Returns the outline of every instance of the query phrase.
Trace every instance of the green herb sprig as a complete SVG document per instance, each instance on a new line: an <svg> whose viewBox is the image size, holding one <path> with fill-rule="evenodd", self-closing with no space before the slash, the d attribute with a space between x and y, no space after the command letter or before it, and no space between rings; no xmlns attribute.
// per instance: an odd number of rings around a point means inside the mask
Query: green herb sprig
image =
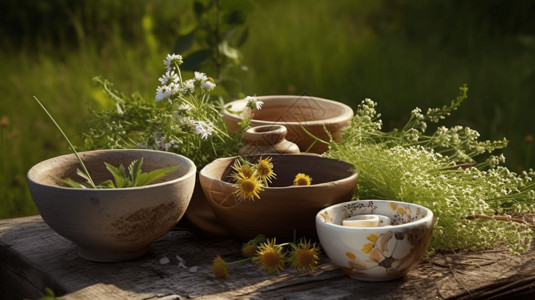
<svg viewBox="0 0 535 300"><path fill-rule="evenodd" d="M461 126L439 127L431 134L426 134L428 123L436 123L450 115L467 98L467 87L462 86L458 97L448 106L428 110L424 115L418 107L412 111L410 119L402 129L383 131L380 115L376 110L377 103L366 99L359 105L351 124L343 133L343 140L339 143L331 142L327 156L352 163L359 174L358 189L354 199L390 199L420 204L431 209L435 216L435 227L430 250L451 249L479 249L504 242L512 252L522 252L528 249L535 233L526 222L516 222L511 214L535 211L535 173L531 170L517 174L500 165L506 160L503 155L493 154L498 150L506 147L508 140L480 141L477 131Z"/></svg>
<svg viewBox="0 0 535 300"><path fill-rule="evenodd" d="M142 148L153 149L177 153L190 158L199 169L217 158L222 157L233 156L243 145L242 134L250 126L247 119L241 125L241 130L235 133L228 132L221 114L224 104L210 93L217 92L216 80L201 72L194 72L192 78L187 78L188 73L182 72L181 67L183 63L182 56L175 54L168 54L164 61L165 70L158 80L160 84L156 89L155 97L152 101L142 98L138 93L128 96L114 89L110 81L97 78L93 79L103 88L104 93L114 105L112 109L102 111L92 110L90 115L86 121L85 140L85 148L94 149L106 147L115 149L126 148Z"/></svg>
<svg viewBox="0 0 535 300"><path fill-rule="evenodd" d="M147 185L177 170L179 166L174 166L165 168L157 169L150 172L143 173L142 171L143 157L134 161L129 165L127 174L123 165L120 165L118 168L108 163L104 162L108 171L111 173L114 178L115 183L111 180L107 180L97 185L93 180L87 168L75 148L59 125L37 97L34 96L34 98L51 120L60 132L77 158L83 170L77 169L77 174L85 180L85 184L80 183L70 178L59 179L60 182L69 187L78 188L91 188L95 189L112 188L122 188L135 187Z"/></svg>

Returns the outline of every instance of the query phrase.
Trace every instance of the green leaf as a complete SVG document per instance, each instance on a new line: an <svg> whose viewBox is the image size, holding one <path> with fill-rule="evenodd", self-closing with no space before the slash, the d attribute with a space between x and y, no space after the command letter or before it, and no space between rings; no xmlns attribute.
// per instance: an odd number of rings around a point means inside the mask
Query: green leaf
<svg viewBox="0 0 535 300"><path fill-rule="evenodd" d="M203 66L205 65L212 56L212 50L210 49L201 49L190 54L183 59L183 63L180 67L184 70L195 71L199 70Z"/></svg>
<svg viewBox="0 0 535 300"><path fill-rule="evenodd" d="M93 181L90 176L86 171L86 170L83 171L79 169L77 169L77 175L78 175L86 180L87 183L90 187L95 188L96 186L93 182Z"/></svg>
<svg viewBox="0 0 535 300"><path fill-rule="evenodd" d="M246 27L242 32L242 33L239 38L237 42L236 41L236 46L239 47L240 47L245 43L248 38L249 34L249 27Z"/></svg>
<svg viewBox="0 0 535 300"><path fill-rule="evenodd" d="M143 158L136 160L131 163L128 168L131 182L132 184L132 186L138 186L138 179L140 175L142 172L141 168L143 163Z"/></svg>
<svg viewBox="0 0 535 300"><path fill-rule="evenodd" d="M178 166L173 166L171 167L154 170L150 172L144 173L139 176L136 186L140 186L147 185L159 179L164 177L169 174L170 174L178 169Z"/></svg>
<svg viewBox="0 0 535 300"><path fill-rule="evenodd" d="M63 179L59 179L59 181L63 184L68 187L77 188L87 188L87 187L80 183L71 179L72 178L65 178Z"/></svg>
<svg viewBox="0 0 535 300"><path fill-rule="evenodd" d="M230 25L241 25L245 23L247 18L246 14L242 11L238 10L234 10L224 15L224 22Z"/></svg>
<svg viewBox="0 0 535 300"><path fill-rule="evenodd" d="M199 1L195 1L193 4L193 11L196 17L199 18L203 13L205 9L204 5Z"/></svg>
<svg viewBox="0 0 535 300"><path fill-rule="evenodd" d="M105 162L106 167L109 172L111 173L114 178L117 187L120 188L124 187L127 180L124 167L121 164L119 168L117 168L110 164Z"/></svg>
<svg viewBox="0 0 535 300"><path fill-rule="evenodd" d="M116 187L113 182L112 180L107 180L101 183L97 186L98 189L111 188L116 188Z"/></svg>
<svg viewBox="0 0 535 300"><path fill-rule="evenodd" d="M173 49L173 53L182 53L191 48L193 44L194 43L196 30L194 29L189 33L184 35L180 35L176 40Z"/></svg>

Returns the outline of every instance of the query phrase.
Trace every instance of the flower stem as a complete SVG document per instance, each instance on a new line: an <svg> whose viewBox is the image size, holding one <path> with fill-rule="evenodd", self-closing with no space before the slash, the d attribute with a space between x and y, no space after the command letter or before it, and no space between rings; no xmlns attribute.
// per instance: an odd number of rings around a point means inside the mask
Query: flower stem
<svg viewBox="0 0 535 300"><path fill-rule="evenodd" d="M38 99L35 95L33 97L45 112L55 125L62 135L77 158L83 170L83 171L87 177L88 181L92 188L96 188L96 186L89 173L85 165L80 157L72 144L68 138L59 125L48 111L44 106Z"/></svg>

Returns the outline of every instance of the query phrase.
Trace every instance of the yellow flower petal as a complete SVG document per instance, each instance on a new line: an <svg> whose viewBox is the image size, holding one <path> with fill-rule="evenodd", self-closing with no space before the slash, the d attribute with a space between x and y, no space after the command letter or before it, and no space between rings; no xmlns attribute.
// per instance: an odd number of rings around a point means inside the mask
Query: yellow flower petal
<svg viewBox="0 0 535 300"><path fill-rule="evenodd" d="M293 184L296 185L310 185L312 181L312 178L307 175L303 173L299 173L295 176Z"/></svg>
<svg viewBox="0 0 535 300"><path fill-rule="evenodd" d="M355 259L356 257L357 256L353 253L348 251L348 252L345 253L346 256L351 259Z"/></svg>
<svg viewBox="0 0 535 300"><path fill-rule="evenodd" d="M374 244L369 243L364 245L361 251L366 254L370 253L373 248L374 248Z"/></svg>
<svg viewBox="0 0 535 300"><path fill-rule="evenodd" d="M227 279L231 276L229 276L228 266L221 256L217 255L213 262L212 269L213 274L218 278Z"/></svg>
<svg viewBox="0 0 535 300"><path fill-rule="evenodd" d="M271 274L278 274L284 267L285 258L281 248L278 244L277 246L274 238L265 242L260 245L258 251L258 255L252 259L259 264L261 269L266 269Z"/></svg>
<svg viewBox="0 0 535 300"><path fill-rule="evenodd" d="M375 243L376 241L377 243L378 237L376 234L371 234L367 236L367 239L370 241Z"/></svg>

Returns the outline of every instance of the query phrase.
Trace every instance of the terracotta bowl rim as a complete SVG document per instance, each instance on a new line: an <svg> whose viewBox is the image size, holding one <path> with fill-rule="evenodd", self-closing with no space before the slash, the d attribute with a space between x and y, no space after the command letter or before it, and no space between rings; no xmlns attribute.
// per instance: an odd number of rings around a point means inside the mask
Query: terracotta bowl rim
<svg viewBox="0 0 535 300"><path fill-rule="evenodd" d="M359 200L354 200L340 203L332 205L321 210L316 214L316 226L320 226L329 230L334 231L339 231L347 233L352 233L367 232L380 233L384 231L389 231L395 229L410 227L415 227L423 225L430 221L433 221L434 215L431 209L421 205L413 203L393 200L377 199L361 199ZM344 226L325 221L319 216L327 211L327 210L347 205L356 201L369 202L390 203L394 203L402 205L410 205L414 207L422 209L426 211L426 216L418 220L402 224L380 227L352 227Z"/></svg>
<svg viewBox="0 0 535 300"><path fill-rule="evenodd" d="M94 153L97 154L115 152L134 152L149 153L164 156L172 156L186 163L188 167L188 171L183 175L177 178L176 178L162 182L137 187L121 188L86 189L68 187L43 183L34 179L32 175L39 173L42 166L52 161L69 157L74 157L75 153L72 153L61 155L44 160L31 167L27 173L27 178L28 182L40 187L68 191L72 191L92 193L118 193L126 191L133 191L143 189L156 188L167 185L172 185L186 180L192 176L195 176L196 172L196 165L188 158L182 155L171 152L147 149L100 149L98 150L94 150L79 152L77 153L81 155Z"/></svg>
<svg viewBox="0 0 535 300"><path fill-rule="evenodd" d="M315 121L288 121L284 122L278 121L271 121L252 118L251 121L253 124L266 125L292 125L296 126L303 125L331 125L350 120L353 118L354 114L353 110L347 104L333 100L318 97L308 96L306 97L320 102L339 107L343 109L343 113L339 115L330 118L314 120ZM222 111L223 116L237 122L243 119L241 116L228 112L226 108L232 107L236 105L248 103L246 99L238 99L230 102L224 105L224 109ZM269 106L269 102L275 102L290 98L300 98L305 96L289 95L267 95L263 96L257 96L256 99L264 102L263 107Z"/></svg>
<svg viewBox="0 0 535 300"><path fill-rule="evenodd" d="M336 180L303 186L298 186L292 185L277 187L264 187L262 192L263 194L268 193L269 195L269 191L278 191L286 189L313 189L322 188L326 186L330 185L334 182L350 181L355 179L355 177L358 177L358 172L351 170L352 166L350 163L332 158L324 157L320 155L312 153L284 154L277 154L266 154L266 156L280 156L287 157L294 156L309 157L313 157L319 159L335 161L348 166L348 172L352 172L350 175ZM234 156L232 157L225 157L216 159L207 165L199 172L199 176L206 178L208 180L213 181L220 182L224 189L233 189L233 183L217 179L211 177L206 175L207 166L208 167L217 161L232 161L240 156ZM264 156L262 155L251 155L254 156Z"/></svg>

